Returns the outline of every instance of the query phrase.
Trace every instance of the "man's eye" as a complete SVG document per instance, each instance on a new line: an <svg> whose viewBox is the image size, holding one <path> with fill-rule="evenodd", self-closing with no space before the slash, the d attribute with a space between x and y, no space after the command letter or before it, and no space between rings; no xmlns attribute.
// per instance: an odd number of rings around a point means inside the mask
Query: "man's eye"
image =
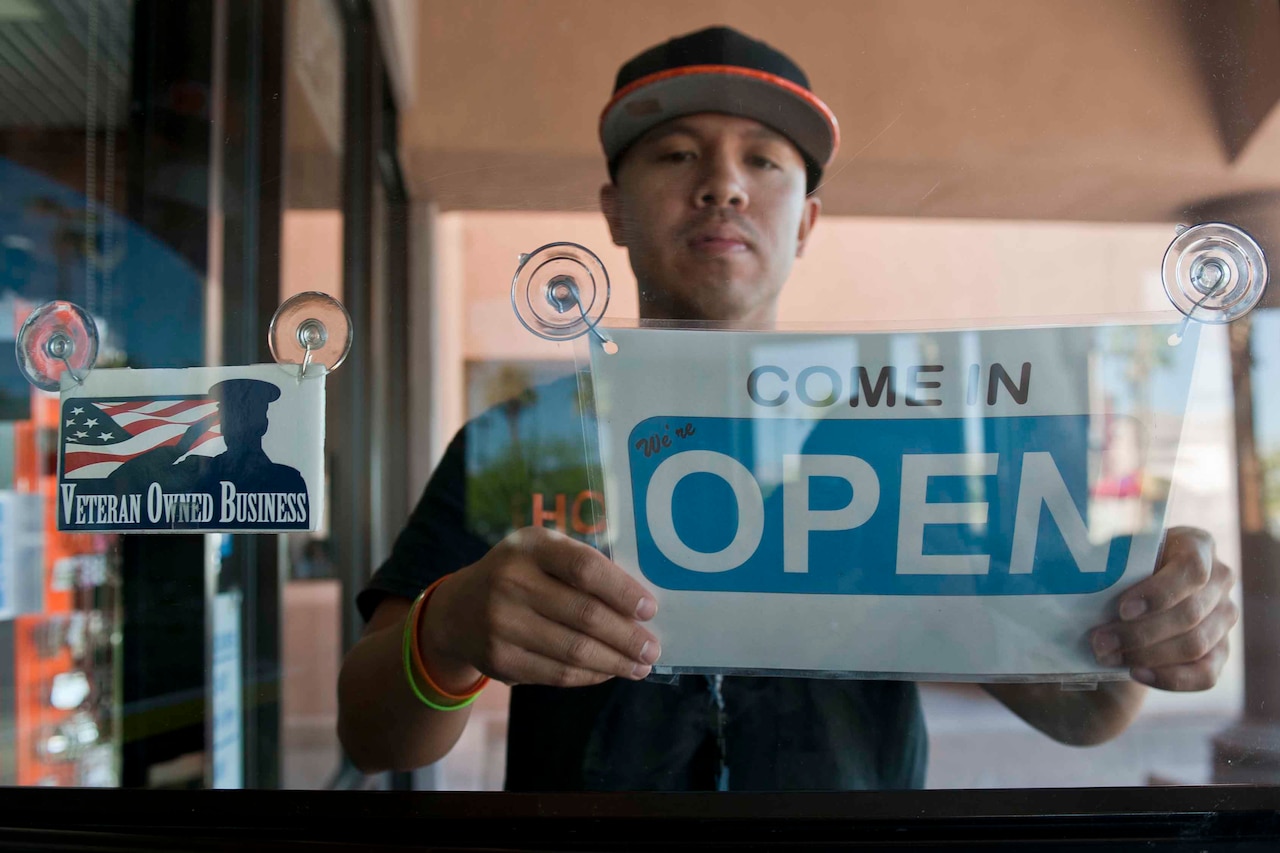
<svg viewBox="0 0 1280 853"><path fill-rule="evenodd" d="M664 161L679 163L690 161L696 158L696 153L686 150L675 151L667 152L661 155L660 159Z"/></svg>
<svg viewBox="0 0 1280 853"><path fill-rule="evenodd" d="M774 161L766 157L757 155L751 158L752 165L764 169L777 169L781 167Z"/></svg>

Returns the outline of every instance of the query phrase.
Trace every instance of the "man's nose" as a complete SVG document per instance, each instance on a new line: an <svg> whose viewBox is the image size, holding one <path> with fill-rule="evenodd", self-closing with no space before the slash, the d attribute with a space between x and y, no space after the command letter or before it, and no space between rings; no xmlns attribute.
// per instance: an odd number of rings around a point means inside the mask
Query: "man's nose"
<svg viewBox="0 0 1280 853"><path fill-rule="evenodd" d="M741 169L728 156L716 156L704 160L705 166L696 193L696 203L698 207L731 207L741 210L747 207L749 198Z"/></svg>

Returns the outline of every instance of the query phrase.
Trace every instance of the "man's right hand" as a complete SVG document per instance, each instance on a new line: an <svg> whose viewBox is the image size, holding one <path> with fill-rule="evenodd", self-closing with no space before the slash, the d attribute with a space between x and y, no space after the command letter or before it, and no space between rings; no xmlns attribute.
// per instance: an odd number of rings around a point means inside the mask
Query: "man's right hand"
<svg viewBox="0 0 1280 853"><path fill-rule="evenodd" d="M433 593L423 617L420 642L440 687L451 692L464 692L482 673L507 684L528 683L567 687L594 685L616 676L638 681L648 675L661 650L657 638L641 624L656 614L656 600L624 570L590 546L548 529L528 527L513 533L488 552L484 558L449 577Z"/></svg>

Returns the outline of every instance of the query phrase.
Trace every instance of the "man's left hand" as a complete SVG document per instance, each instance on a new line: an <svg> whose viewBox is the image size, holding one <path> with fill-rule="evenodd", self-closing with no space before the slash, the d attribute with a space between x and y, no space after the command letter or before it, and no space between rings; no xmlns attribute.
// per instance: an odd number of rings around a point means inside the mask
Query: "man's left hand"
<svg viewBox="0 0 1280 853"><path fill-rule="evenodd" d="M1234 571L1216 558L1213 536L1197 528L1183 527L1168 529L1153 575L1129 588L1119 597L1119 620L1094 629L1090 638L1095 657L1104 666L1128 666L1133 680L1161 689L1179 691L1200 691L1214 687L1228 654L1228 633L1238 620L1239 610L1229 596L1236 579Z"/></svg>

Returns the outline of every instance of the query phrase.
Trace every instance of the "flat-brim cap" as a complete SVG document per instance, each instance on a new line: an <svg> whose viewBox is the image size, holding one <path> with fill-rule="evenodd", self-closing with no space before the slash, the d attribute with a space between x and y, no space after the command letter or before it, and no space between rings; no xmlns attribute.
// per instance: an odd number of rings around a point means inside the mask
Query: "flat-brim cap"
<svg viewBox="0 0 1280 853"><path fill-rule="evenodd" d="M753 119L779 132L794 144L806 161L808 189L812 193L839 146L839 126L833 111L811 91L807 76L790 58L770 46L727 27L713 27L673 39L648 50L626 63L618 72L612 97L601 114L599 131L611 175L615 175L618 160L625 151L651 128L676 117L706 112L721 113Z"/></svg>

